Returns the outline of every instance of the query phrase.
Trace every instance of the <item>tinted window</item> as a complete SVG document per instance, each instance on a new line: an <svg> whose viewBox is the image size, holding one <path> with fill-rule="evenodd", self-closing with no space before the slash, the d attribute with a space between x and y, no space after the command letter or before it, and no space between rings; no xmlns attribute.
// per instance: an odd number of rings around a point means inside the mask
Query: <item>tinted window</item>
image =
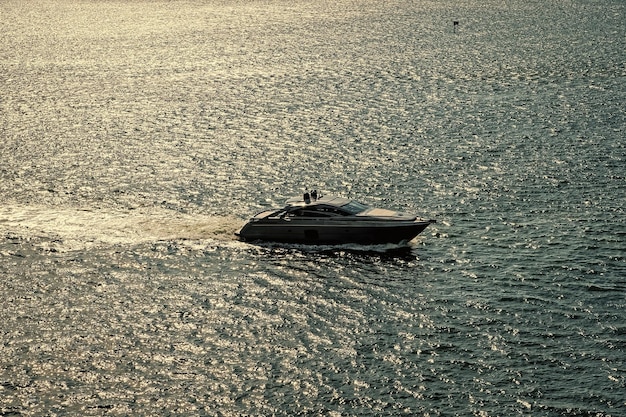
<svg viewBox="0 0 626 417"><path fill-rule="evenodd" d="M314 208L308 208L304 209L300 209L294 210L288 214L289 216L308 217L326 217L330 216L327 213L321 212L317 210Z"/></svg>
<svg viewBox="0 0 626 417"><path fill-rule="evenodd" d="M365 205L355 201L351 201L351 202L342 206L341 208L347 211L351 214L357 214L362 212L369 208Z"/></svg>

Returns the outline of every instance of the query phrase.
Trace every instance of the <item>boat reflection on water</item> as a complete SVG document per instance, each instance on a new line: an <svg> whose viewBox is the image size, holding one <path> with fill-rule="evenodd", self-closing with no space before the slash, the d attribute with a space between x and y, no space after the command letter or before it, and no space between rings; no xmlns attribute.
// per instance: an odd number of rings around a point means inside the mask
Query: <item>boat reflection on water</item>
<svg viewBox="0 0 626 417"><path fill-rule="evenodd" d="M436 220L429 220L387 209L369 207L356 201L341 197L318 195L315 190L300 197L295 197L287 200L285 208L265 210L252 217L236 235L242 240L249 242L259 241L316 245L358 244L363 245L400 244L409 242Z"/></svg>
<svg viewBox="0 0 626 417"><path fill-rule="evenodd" d="M333 259L356 260L361 264L394 263L409 264L419 260L418 251L418 247L412 243L394 244L372 245L345 244L339 245L322 245L278 243L274 242L262 242L260 241L254 244L262 250L264 254L270 258L284 259L292 257L295 259L308 259L313 256L317 263L322 259Z"/></svg>

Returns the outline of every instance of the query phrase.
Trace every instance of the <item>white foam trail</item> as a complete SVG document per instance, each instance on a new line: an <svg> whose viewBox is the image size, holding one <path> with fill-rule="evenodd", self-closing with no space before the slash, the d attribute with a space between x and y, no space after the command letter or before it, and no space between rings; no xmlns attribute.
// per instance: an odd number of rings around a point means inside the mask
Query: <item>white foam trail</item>
<svg viewBox="0 0 626 417"><path fill-rule="evenodd" d="M231 241L235 238L234 233L242 223L241 218L183 214L163 209L152 208L127 211L116 211L108 209L88 209L33 206L12 206L0 206L0 233L17 235L28 238L41 237L51 239L62 249L69 250L101 245L127 245L151 241L183 239L188 240L206 240Z"/></svg>

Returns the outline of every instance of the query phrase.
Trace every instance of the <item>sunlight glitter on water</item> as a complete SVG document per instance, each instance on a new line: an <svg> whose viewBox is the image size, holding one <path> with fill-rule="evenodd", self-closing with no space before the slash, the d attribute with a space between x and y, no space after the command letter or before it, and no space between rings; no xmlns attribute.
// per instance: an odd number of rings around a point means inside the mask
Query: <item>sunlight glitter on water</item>
<svg viewBox="0 0 626 417"><path fill-rule="evenodd" d="M625 92L623 2L432 1L208 2L23 2L8 0L1 4L0 60L0 276L0 415L192 414L197 415L591 415L625 415L624 328L626 259L624 255ZM255 211L275 206L311 187L439 221L406 247L250 245L234 240L233 232Z"/></svg>

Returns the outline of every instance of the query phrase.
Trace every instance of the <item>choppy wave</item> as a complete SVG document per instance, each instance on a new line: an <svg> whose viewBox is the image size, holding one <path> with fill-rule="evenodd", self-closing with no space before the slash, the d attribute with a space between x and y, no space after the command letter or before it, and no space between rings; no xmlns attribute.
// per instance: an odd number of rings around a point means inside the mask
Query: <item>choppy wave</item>
<svg viewBox="0 0 626 417"><path fill-rule="evenodd" d="M625 76L626 2L613 0L569 1L295 1L37 2L6 0L1 2L0 65L0 416L91 415L461 416L625 416L626 226L624 219L626 149ZM369 203L439 220L407 246L309 246L242 243L232 235L247 215L278 204L310 185Z"/></svg>

